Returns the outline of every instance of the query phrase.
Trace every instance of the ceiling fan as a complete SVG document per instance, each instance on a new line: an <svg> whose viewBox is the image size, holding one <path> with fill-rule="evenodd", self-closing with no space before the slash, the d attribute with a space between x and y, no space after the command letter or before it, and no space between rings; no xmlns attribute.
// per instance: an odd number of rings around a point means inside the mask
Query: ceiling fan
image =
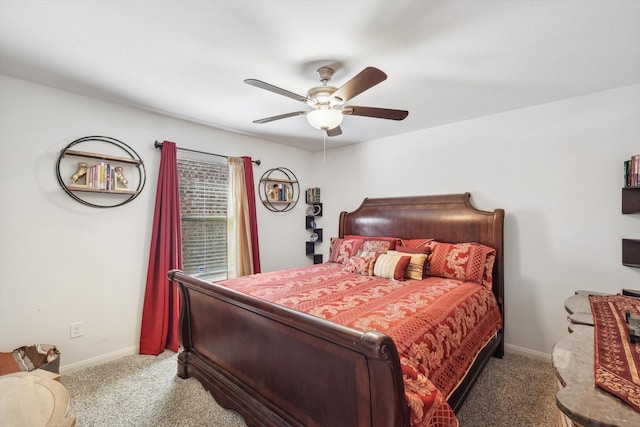
<svg viewBox="0 0 640 427"><path fill-rule="evenodd" d="M331 66L323 66L317 69L317 75L323 85L313 87L303 96L286 90L256 79L247 79L243 81L247 84L279 94L307 104L312 109L293 112L252 121L260 124L291 117L305 115L310 125L315 128L324 130L329 137L342 135L341 125L344 115L352 115L394 120L402 120L407 117L409 111L382 108L346 105L346 103L358 95L385 80L387 76L384 72L374 67L367 67L340 87L329 86L328 83L335 71Z"/></svg>

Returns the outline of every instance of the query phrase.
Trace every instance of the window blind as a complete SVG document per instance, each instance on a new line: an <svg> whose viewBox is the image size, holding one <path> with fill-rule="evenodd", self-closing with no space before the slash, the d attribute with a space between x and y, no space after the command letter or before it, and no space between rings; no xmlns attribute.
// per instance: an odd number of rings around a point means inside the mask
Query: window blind
<svg viewBox="0 0 640 427"><path fill-rule="evenodd" d="M185 273L209 280L220 280L227 278L227 200L229 179L228 174L228 166L225 161L206 161L178 158L177 162L179 179L182 228L183 268Z"/></svg>

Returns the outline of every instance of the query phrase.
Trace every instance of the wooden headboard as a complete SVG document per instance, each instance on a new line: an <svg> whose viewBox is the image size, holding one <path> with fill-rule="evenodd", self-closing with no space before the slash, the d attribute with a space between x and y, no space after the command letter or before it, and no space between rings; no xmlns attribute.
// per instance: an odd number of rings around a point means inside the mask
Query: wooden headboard
<svg viewBox="0 0 640 427"><path fill-rule="evenodd" d="M354 212L341 212L339 223L339 238L348 235L383 236L405 238L432 238L440 241L453 243L476 242L495 248L496 252L493 275L493 292L496 297L504 322L504 253L503 240L504 210L483 211L476 208L471 204L469 192L461 194L383 198L366 198Z"/></svg>

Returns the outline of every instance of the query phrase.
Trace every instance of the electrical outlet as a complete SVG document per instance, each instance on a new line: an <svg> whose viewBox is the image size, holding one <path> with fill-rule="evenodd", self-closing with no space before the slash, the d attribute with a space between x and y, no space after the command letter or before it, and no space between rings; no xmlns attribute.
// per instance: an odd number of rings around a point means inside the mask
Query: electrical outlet
<svg viewBox="0 0 640 427"><path fill-rule="evenodd" d="M70 324L70 338L74 338L81 337L83 334L83 322L75 322Z"/></svg>

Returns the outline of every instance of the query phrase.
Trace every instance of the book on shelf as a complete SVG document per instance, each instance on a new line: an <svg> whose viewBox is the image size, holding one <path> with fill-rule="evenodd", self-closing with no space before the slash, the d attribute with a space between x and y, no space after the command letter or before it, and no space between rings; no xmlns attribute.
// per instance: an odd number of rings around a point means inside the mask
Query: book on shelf
<svg viewBox="0 0 640 427"><path fill-rule="evenodd" d="M312 187L314 188L308 188L306 191L306 197L305 199L307 204L321 203L320 194L320 188L316 187Z"/></svg>
<svg viewBox="0 0 640 427"><path fill-rule="evenodd" d="M638 155L634 155L628 160L624 160L625 186L628 187L635 187L640 186L640 154Z"/></svg>
<svg viewBox="0 0 640 427"><path fill-rule="evenodd" d="M91 166L87 170L85 179L87 188L96 189L112 190L116 189L115 178L116 175L113 167L107 163L102 162Z"/></svg>
<svg viewBox="0 0 640 427"><path fill-rule="evenodd" d="M291 184L282 183L284 184L272 184L267 194L267 199L272 202L289 202L293 200L293 192Z"/></svg>
<svg viewBox="0 0 640 427"><path fill-rule="evenodd" d="M76 174L80 176L75 180L78 182L72 182L69 186L77 189L84 188L96 190L128 190L127 185L127 181L122 172L122 167L115 167L108 163L102 162L91 166L87 166L85 170L79 170Z"/></svg>

